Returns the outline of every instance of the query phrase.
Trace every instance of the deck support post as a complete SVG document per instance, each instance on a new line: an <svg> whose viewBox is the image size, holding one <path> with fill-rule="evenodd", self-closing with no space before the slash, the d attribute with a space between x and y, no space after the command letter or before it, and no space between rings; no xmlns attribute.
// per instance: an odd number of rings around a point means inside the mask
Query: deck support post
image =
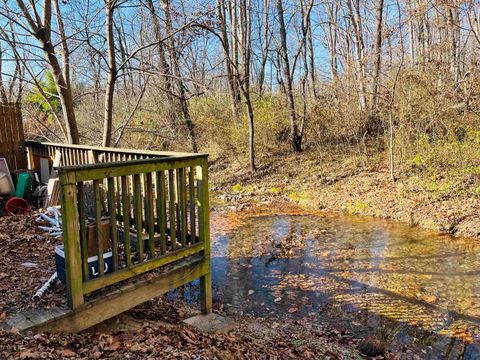
<svg viewBox="0 0 480 360"><path fill-rule="evenodd" d="M209 211L209 198L208 175L208 160L204 159L201 164L197 169L196 176L198 191L198 203L199 237L200 241L204 243L204 248L203 255L208 265L209 272L200 278L200 301L202 313L207 314L211 313L212 309L211 275L210 270L210 234Z"/></svg>
<svg viewBox="0 0 480 360"><path fill-rule="evenodd" d="M75 309L84 303L82 266L82 259L80 241L80 228L78 208L77 189L75 179L75 174L71 172L64 173L60 172L59 179L61 186L62 229L63 233L66 274L68 304L71 309Z"/></svg>

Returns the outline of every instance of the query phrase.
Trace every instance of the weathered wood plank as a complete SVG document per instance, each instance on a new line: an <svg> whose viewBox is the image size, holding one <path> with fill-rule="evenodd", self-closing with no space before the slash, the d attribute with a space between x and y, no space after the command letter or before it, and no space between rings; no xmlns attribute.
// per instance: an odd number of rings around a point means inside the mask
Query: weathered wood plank
<svg viewBox="0 0 480 360"><path fill-rule="evenodd" d="M117 219L117 210L116 197L115 178L108 178L108 197L110 217L110 225L111 235L110 237L112 241L112 255L113 271L118 270L118 242Z"/></svg>
<svg viewBox="0 0 480 360"><path fill-rule="evenodd" d="M190 167L189 176L189 195L190 217L190 241L192 244L195 243L196 239L196 218L195 213L196 209L195 188L195 169L194 167Z"/></svg>
<svg viewBox="0 0 480 360"><path fill-rule="evenodd" d="M99 276L104 276L104 260L103 255L104 251L103 247L102 228L102 200L100 190L99 181L94 179L93 183L95 202L95 222L96 234L98 263L98 270Z"/></svg>
<svg viewBox="0 0 480 360"><path fill-rule="evenodd" d="M172 250L176 250L176 222L175 215L176 211L175 196L175 192L174 175L173 170L168 170L168 175L169 197L169 209L170 231L170 235L172 246Z"/></svg>
<svg viewBox="0 0 480 360"><path fill-rule="evenodd" d="M83 182L79 182L77 187L78 189L78 202L79 214L80 236L81 251L82 259L82 263L83 279L88 281L89 277L88 254L87 233L86 224L85 199L84 186Z"/></svg>
<svg viewBox="0 0 480 360"><path fill-rule="evenodd" d="M193 153L182 152L162 151L142 150L119 148L113 148L97 146L90 146L71 144L56 143L50 142L45 142L27 141L27 145L33 144L37 145L38 144L44 147L48 147L69 148L74 149L93 150L98 152L102 152L109 151L121 154L130 155L134 155L156 157L172 157L170 156L181 157L187 155L192 155Z"/></svg>
<svg viewBox="0 0 480 360"><path fill-rule="evenodd" d="M66 275L67 285L67 294L69 306L74 309L82 305L84 301L83 294L82 258L80 244L80 227L78 214L77 191L76 183L72 178L72 174L61 174L59 180L62 188L61 195L62 217L63 219L62 224L63 236L65 248Z"/></svg>
<svg viewBox="0 0 480 360"><path fill-rule="evenodd" d="M196 174L198 187L198 198L199 220L199 240L205 244L204 255L205 257L210 258L210 238L209 209L208 166L208 162L205 158L200 168L197 168ZM202 312L205 314L210 313L212 310L211 275L209 271L208 273L200 278L200 300Z"/></svg>
<svg viewBox="0 0 480 360"><path fill-rule="evenodd" d="M178 202L180 222L180 229L181 243L183 247L186 246L187 236L187 220L186 187L186 179L185 168L177 169L178 175L177 187L178 189L178 198L179 196Z"/></svg>
<svg viewBox="0 0 480 360"><path fill-rule="evenodd" d="M130 234L130 202L128 192L129 194L129 188L126 176L122 176L121 179L122 203L123 224L124 238L124 243L125 259L127 267L131 265Z"/></svg>
<svg viewBox="0 0 480 360"><path fill-rule="evenodd" d="M148 173L144 176L146 177L145 182L146 189L145 194L146 211L145 212L145 219L147 226L148 235L149 235L148 243L150 255L151 258L155 257L155 242L154 238L155 234L154 225L154 218L153 195L153 186L152 173Z"/></svg>
<svg viewBox="0 0 480 360"><path fill-rule="evenodd" d="M166 255L149 260L128 268L122 269L116 272L108 274L100 278L100 277L88 281L83 284L83 290L85 294L89 293L102 288L106 286L114 284L144 273L172 263L204 251L204 243L197 243L195 245L177 250Z"/></svg>
<svg viewBox="0 0 480 360"><path fill-rule="evenodd" d="M160 252L163 256L166 252L166 200L165 175L163 171L160 171L156 173L156 184L157 196L156 200L157 214L157 231L160 235Z"/></svg>
<svg viewBox="0 0 480 360"><path fill-rule="evenodd" d="M142 212L142 199L141 180L139 174L134 174L133 187L134 217L135 222L135 226L137 233L137 253L139 261L141 262L143 261L144 253L143 239L142 235L143 231Z"/></svg>
<svg viewBox="0 0 480 360"><path fill-rule="evenodd" d="M76 181L83 181L108 178L109 177L132 175L165 170L181 168L200 165L203 162L201 157L196 156L189 158L168 158L158 159L158 158L134 160L125 161L110 164L106 163L102 163L74 166L68 166L60 168L59 171L74 171L75 175Z"/></svg>

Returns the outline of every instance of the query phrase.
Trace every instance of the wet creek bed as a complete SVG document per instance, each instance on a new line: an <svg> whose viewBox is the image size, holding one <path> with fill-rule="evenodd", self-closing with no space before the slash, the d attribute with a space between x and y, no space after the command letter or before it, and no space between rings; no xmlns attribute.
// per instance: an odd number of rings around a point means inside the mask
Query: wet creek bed
<svg viewBox="0 0 480 360"><path fill-rule="evenodd" d="M480 244L471 239L453 238L401 224L361 217L314 215L270 215L242 219L243 224L234 230L216 231L214 223L212 239L212 273L215 301L221 302L227 314L251 314L283 324L287 319L312 325L321 324L347 331L362 339L374 336L394 352L410 349L428 359L480 359Z"/></svg>

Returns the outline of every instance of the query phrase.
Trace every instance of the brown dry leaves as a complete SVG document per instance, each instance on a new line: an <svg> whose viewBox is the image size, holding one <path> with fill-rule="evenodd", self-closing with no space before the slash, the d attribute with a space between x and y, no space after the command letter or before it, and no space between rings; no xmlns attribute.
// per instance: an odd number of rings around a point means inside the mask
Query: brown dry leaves
<svg viewBox="0 0 480 360"><path fill-rule="evenodd" d="M181 326L163 325L159 323L155 325L151 324L132 330L117 330L110 334L104 334L84 332L76 335L55 335L35 336L31 334L24 337L16 334L0 332L3 341L0 345L0 358L5 359L36 359L40 358L59 359L69 358L110 359L193 359L286 359L290 358L313 359L321 357L327 352L334 353L334 346L316 346L309 341L299 342L296 337L288 333L283 334L277 333L284 339L280 341L276 338L255 338L254 334L243 329L235 331L229 334L211 335Z"/></svg>
<svg viewBox="0 0 480 360"><path fill-rule="evenodd" d="M38 229L34 215L27 215L23 216L0 216L0 313L4 311L10 313L14 311L35 308L49 308L63 305L65 297L62 286L54 286L42 299L39 303L32 302L31 298L35 291L55 272L54 247L59 240L51 238L45 233Z"/></svg>

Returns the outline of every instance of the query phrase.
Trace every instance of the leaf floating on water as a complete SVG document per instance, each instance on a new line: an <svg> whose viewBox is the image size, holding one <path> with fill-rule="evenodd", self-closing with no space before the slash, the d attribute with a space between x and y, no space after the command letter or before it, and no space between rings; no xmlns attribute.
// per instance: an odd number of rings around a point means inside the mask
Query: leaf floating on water
<svg viewBox="0 0 480 360"><path fill-rule="evenodd" d="M423 295L422 300L430 304L432 304L436 302L437 301L437 297L435 295L432 295L428 296L424 296Z"/></svg>

